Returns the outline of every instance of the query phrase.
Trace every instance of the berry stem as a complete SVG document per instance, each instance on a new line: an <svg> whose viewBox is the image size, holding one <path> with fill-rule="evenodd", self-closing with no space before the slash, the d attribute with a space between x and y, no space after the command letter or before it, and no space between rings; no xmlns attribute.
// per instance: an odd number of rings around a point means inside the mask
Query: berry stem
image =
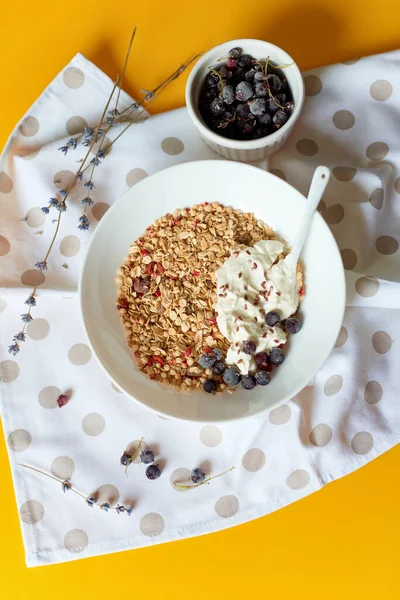
<svg viewBox="0 0 400 600"><path fill-rule="evenodd" d="M135 460L138 455L142 445L144 439L142 436L139 441L138 445L135 451L131 457L130 458L125 468L125 473L127 478L128 476L128 475L127 471L130 464Z"/></svg>
<svg viewBox="0 0 400 600"><path fill-rule="evenodd" d="M228 472L234 470L235 466L230 467L232 468L227 469L221 473L217 475L208 478L204 480L204 481L197 484L189 485L181 485L178 483L173 483L174 487L184 490L188 490L196 488L208 483L212 480L220 477Z"/></svg>

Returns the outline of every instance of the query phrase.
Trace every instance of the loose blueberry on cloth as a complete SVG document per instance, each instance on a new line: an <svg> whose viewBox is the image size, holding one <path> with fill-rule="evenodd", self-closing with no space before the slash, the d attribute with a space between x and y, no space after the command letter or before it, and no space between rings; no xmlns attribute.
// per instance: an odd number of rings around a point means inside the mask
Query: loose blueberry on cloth
<svg viewBox="0 0 400 600"><path fill-rule="evenodd" d="M92 206L86 212L92 227L88 232L77 229L81 198L73 196L45 272L33 268L49 244L53 231L52 217L41 210L48 199L67 187L76 169L76 156L58 152L74 134L97 123L112 86L110 79L79 55L58 75L13 132L3 154L0 169L0 251L1 277L0 304L2 411L28 566L59 562L188 537L229 527L265 515L314 491L361 466L398 443L400 436L397 373L400 356L400 261L398 223L400 216L400 143L397 131L400 101L400 51L322 68L305 74L306 104L299 123L284 149L270 158L268 169L306 194L313 170L320 163L332 167L333 177L320 208L338 243L347 275L347 312L334 350L312 383L296 397L259 418L220 425L173 422L142 409L111 385L90 352L81 324L76 294L77 280L91 231L116 199L139 180L163 168L183 161L218 158L203 144L183 109L154 117L133 127L116 143L98 171ZM143 472L147 467L140 461L131 463L126 476L120 461L124 448L135 447L142 435L151 449L156 448L161 477L150 481ZM27 324L24 350L14 357L7 352L9 341L15 335L26 296L34 284L39 283L37 303ZM96 511L70 490L63 495L61 485L33 471L19 467L18 463L30 464L73 486L105 508ZM233 464L237 468L191 491L173 484L180 481L192 484L191 469L201 469L205 474L220 473ZM64 393L70 400L59 410L57 400ZM125 506L133 508L130 518L120 514ZM234 378L236 373L226 370L223 377ZM132 101L124 94L121 99L125 106Z"/></svg>

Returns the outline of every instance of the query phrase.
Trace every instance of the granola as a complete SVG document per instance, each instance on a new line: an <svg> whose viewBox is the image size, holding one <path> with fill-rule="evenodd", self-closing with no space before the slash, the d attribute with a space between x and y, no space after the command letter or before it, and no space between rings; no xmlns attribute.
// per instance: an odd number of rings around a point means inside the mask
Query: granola
<svg viewBox="0 0 400 600"><path fill-rule="evenodd" d="M230 344L217 327L215 307L217 294L215 274L229 256L231 252L252 245L261 240L277 238L274 231L251 213L246 213L218 203L205 203L168 214L155 221L130 248L128 256L119 270L117 308L124 327L128 345L134 353L139 369L152 379L187 391L202 387L203 382L211 375L211 371L201 369L197 363L201 354L217 346L225 356ZM218 383L217 391L225 390L226 386L222 381Z"/></svg>

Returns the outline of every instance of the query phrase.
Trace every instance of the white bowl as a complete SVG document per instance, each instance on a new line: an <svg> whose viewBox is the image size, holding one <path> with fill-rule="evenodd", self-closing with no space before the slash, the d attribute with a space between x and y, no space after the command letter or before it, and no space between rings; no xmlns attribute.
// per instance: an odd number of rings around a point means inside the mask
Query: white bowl
<svg viewBox="0 0 400 600"><path fill-rule="evenodd" d="M128 252L128 248L154 220L177 209L207 201L223 201L234 208L251 211L290 243L293 239L304 207L305 198L289 184L265 171L249 165L217 160L186 163L169 168L141 181L133 187L109 209L98 225L91 239L80 281L80 300L84 326L93 352L112 381L131 398L162 415L190 421L216 422L232 420L259 414L294 396L310 382L330 352L337 338L343 316L345 300L345 286L342 262L335 240L321 216L316 214L304 251L305 279L306 294L301 306L303 325L301 332L292 337L285 362L275 372L270 384L264 388L259 387L249 392L240 388L232 394L208 395L201 391L186 393L163 387L145 376L133 364L115 304L117 294L116 275Z"/></svg>
<svg viewBox="0 0 400 600"><path fill-rule="evenodd" d="M227 42L215 47L200 58L193 68L187 81L186 90L186 103L189 115L204 140L211 149L226 158L238 161L253 161L261 159L280 149L286 141L299 117L304 103L305 92L301 72L290 56L282 49L270 43L264 41L251 39L238 39ZM228 139L212 131L204 122L198 110L198 101L201 89L210 66L214 67L222 64L217 62L221 57L226 56L232 47L241 47L244 54L249 54L256 58L270 58L273 63L279 65L292 65L284 70L289 86L292 92L295 106L292 115L285 125L270 135L258 139L245 141Z"/></svg>

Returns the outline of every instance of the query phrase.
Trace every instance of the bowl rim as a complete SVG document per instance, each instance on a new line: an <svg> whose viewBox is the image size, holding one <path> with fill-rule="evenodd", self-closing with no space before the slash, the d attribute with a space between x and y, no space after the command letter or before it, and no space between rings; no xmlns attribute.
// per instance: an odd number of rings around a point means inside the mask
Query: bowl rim
<svg viewBox="0 0 400 600"><path fill-rule="evenodd" d="M153 407L136 397L115 379L110 370L97 351L97 347L89 332L85 319L84 298L85 276L87 272L87 264L92 247L97 237L105 226L107 214L116 211L118 205L133 188L130 188L116 200L98 224L90 239L82 265L79 280L78 290L80 315L82 325L90 348L98 363L109 379L113 382L115 386L140 406L159 416L163 416L169 419L183 422L208 424L217 423L225 424L243 421L248 419L265 417L265 413L293 399L306 386L308 382L299 386L290 394L285 396L270 407L266 407L255 414L248 414L232 418L220 418L216 420L212 420L201 418L190 418L177 416ZM339 248L333 235L323 218L317 210L315 216L325 227L335 246L338 262L341 267L340 271L342 276L341 295L340 303L342 307L336 329L337 333L330 347L321 358L319 368L312 374L311 379L320 370L333 349L342 324L346 305L346 285L345 274ZM306 201L306 197L293 186L275 175L256 166L245 163L237 163L233 161L213 159L215 160L199 160L176 164L154 173L155 176L165 171L184 169L189 165L203 163L213 163L219 167L221 163L236 164L241 168L260 171L269 176L279 180L281 184L293 190ZM143 182L148 181L149 177L138 182L135 187Z"/></svg>
<svg viewBox="0 0 400 600"><path fill-rule="evenodd" d="M252 150L266 147L274 144L286 136L287 132L291 130L297 121L302 111L305 99L305 91L303 78L300 70L297 64L289 54L283 49L276 45L269 42L253 38L244 38L240 39L229 40L210 49L198 60L192 69L187 80L185 91L185 99L188 112L193 122L203 136L216 144L227 148L239 150ZM299 86L299 92L300 100L296 103L290 119L277 131L269 135L253 140L237 140L224 137L212 131L203 121L198 114L197 107L194 107L191 96L194 82L199 75L201 69L210 62L211 57L213 57L217 50L221 50L221 57L226 49L237 46L244 47L252 43L260 45L272 52L275 50L283 53L288 63L293 70Z"/></svg>

